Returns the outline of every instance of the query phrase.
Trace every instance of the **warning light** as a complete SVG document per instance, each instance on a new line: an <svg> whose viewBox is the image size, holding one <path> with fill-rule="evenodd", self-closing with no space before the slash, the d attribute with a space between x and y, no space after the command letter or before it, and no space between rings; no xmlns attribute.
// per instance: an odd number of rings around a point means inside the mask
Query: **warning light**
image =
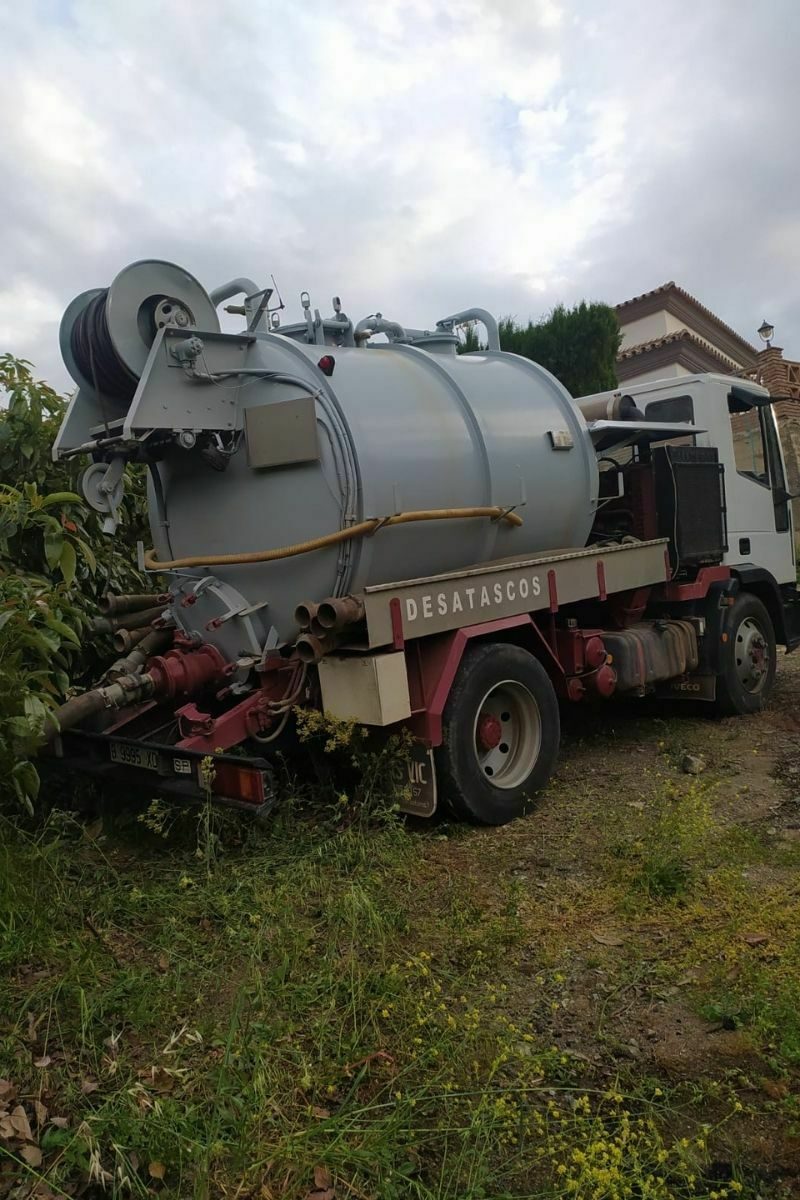
<svg viewBox="0 0 800 1200"><path fill-rule="evenodd" d="M331 355L325 355L320 358L317 364L322 373L328 377L332 376L335 366L335 358Z"/></svg>
<svg viewBox="0 0 800 1200"><path fill-rule="evenodd" d="M211 788L212 792L220 797L255 805L262 805L267 800L264 772L256 768L240 766L229 763L222 763L217 760L214 764L214 776Z"/></svg>

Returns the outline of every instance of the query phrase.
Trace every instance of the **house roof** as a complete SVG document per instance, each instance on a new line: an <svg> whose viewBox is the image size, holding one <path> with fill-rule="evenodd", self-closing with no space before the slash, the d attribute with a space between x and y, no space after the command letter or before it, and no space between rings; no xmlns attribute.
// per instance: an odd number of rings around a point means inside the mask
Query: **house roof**
<svg viewBox="0 0 800 1200"><path fill-rule="evenodd" d="M673 281L669 281L656 288L625 301L615 306L621 324L625 324L639 317L655 311L662 306L669 309L690 309L704 318L703 324L708 328L709 323L722 332L750 357L757 355L758 350L735 330L724 322L711 310Z"/></svg>
<svg viewBox="0 0 800 1200"><path fill-rule="evenodd" d="M674 343L685 341L691 343L716 359L729 371L736 366L735 362L721 353L712 345L696 335L689 330L683 329L662 336L627 348L619 353L617 357L618 361L628 360Z"/></svg>
<svg viewBox="0 0 800 1200"><path fill-rule="evenodd" d="M714 346L688 329L682 329L625 349L617 358L617 378L620 383L635 379L645 372L649 373L676 365L683 367L691 374L711 371L723 374L740 374L741 370L733 359L728 358Z"/></svg>

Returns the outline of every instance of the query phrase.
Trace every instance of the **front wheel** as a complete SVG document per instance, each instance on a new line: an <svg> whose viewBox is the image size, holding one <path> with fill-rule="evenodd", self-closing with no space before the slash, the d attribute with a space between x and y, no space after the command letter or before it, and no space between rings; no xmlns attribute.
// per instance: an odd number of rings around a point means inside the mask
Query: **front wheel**
<svg viewBox="0 0 800 1200"><path fill-rule="evenodd" d="M744 592L738 595L731 609L723 630L724 640L720 647L720 669L717 679L717 710L724 715L753 713L762 709L767 702L773 689L776 667L776 645L775 632L767 609L755 595Z"/></svg>
<svg viewBox="0 0 800 1200"><path fill-rule="evenodd" d="M558 705L552 683L539 661L523 648L503 643L483 643L466 650L443 714L443 745L436 751L438 783L442 797L456 817L487 825L502 825L530 811L534 795L548 782L555 765L559 748L560 724Z"/></svg>

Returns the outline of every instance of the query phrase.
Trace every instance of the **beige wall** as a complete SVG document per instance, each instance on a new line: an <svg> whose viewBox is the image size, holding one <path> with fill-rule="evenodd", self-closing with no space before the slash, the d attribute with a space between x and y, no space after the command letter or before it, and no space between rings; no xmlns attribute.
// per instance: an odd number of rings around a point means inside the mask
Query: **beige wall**
<svg viewBox="0 0 800 1200"><path fill-rule="evenodd" d="M632 383L638 383L670 378L674 378L691 374L689 370L678 364L671 364L655 370L645 371L626 379L618 386L623 390Z"/></svg>
<svg viewBox="0 0 800 1200"><path fill-rule="evenodd" d="M705 336L690 324L681 320L665 310L661 310L620 326L622 336L621 347L622 351L685 329L705 343L710 344ZM717 351L725 354L725 358L729 360L731 370L741 367L743 363L732 358L715 346Z"/></svg>
<svg viewBox="0 0 800 1200"><path fill-rule="evenodd" d="M626 324L621 325L622 340L621 345L622 350L662 337L670 330L667 325L667 319L674 319L662 310Z"/></svg>

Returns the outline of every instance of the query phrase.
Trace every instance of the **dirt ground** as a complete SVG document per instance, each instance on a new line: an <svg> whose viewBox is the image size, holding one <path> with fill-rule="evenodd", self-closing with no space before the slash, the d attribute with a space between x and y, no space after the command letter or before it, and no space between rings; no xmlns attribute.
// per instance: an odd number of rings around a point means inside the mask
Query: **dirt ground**
<svg viewBox="0 0 800 1200"><path fill-rule="evenodd" d="M439 858L446 873L467 872L488 881L487 895L510 879L519 881L534 976L548 960L563 973L563 992L558 1002L537 1006L537 1019L548 1022L554 1041L598 1076L611 1080L630 1070L687 1087L732 1082L749 1115L727 1127L727 1142L732 1152L781 1195L800 1195L800 1124L796 1097L798 1061L781 1046L781 1029L756 1028L737 1011L714 1011L714 998L728 988L744 996L763 987L769 1007L773 970L794 992L800 982L796 914L800 836L800 657L781 657L774 696L768 709L753 717L717 720L685 708L575 710L563 732L561 765L556 778L530 819L442 845ZM630 846L645 857L665 794L684 795L687 788L700 790L708 800L696 826L683 830L690 843L707 843L698 868L700 886L639 902L615 876L614 859L625 863ZM524 1012L537 1003L519 982L512 1007ZM703 773L694 778L683 769L686 753L703 756ZM523 952L518 971L525 976L526 956Z"/></svg>

